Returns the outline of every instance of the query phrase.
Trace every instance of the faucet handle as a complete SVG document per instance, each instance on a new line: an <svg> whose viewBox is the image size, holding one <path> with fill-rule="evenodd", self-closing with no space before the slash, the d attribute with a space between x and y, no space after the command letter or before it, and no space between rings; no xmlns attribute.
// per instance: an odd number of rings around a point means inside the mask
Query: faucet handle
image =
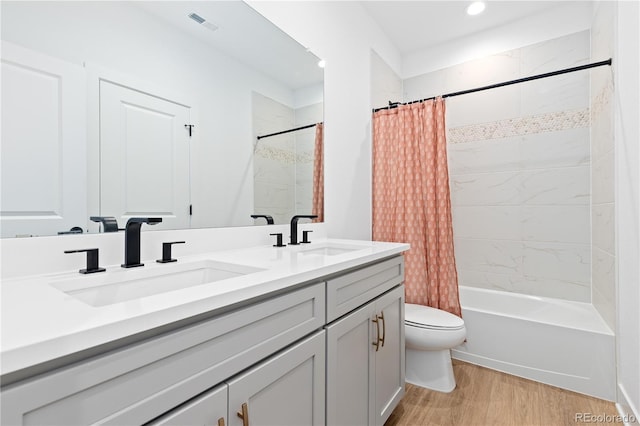
<svg viewBox="0 0 640 426"><path fill-rule="evenodd" d="M90 248L92 249L88 249L68 250L63 252L67 254L71 253L75 253L86 252L86 269L80 269L78 273L87 274L96 273L100 272L104 272L106 269L99 267L99 248Z"/></svg>
<svg viewBox="0 0 640 426"><path fill-rule="evenodd" d="M287 244L283 244L283 234L281 233L272 233L271 236L276 236L276 244L272 246L277 247L285 247L286 245Z"/></svg>
<svg viewBox="0 0 640 426"><path fill-rule="evenodd" d="M308 238L308 234L314 231L310 230L303 230L302 233L302 241L299 242L302 243L311 243L311 242Z"/></svg>
<svg viewBox="0 0 640 426"><path fill-rule="evenodd" d="M183 244L186 242L184 241L174 241L172 242L164 242L162 246L163 248L163 255L162 259L159 259L155 261L159 263L164 263L175 262L178 260L176 259L171 258L172 254L171 253L171 248L173 244Z"/></svg>

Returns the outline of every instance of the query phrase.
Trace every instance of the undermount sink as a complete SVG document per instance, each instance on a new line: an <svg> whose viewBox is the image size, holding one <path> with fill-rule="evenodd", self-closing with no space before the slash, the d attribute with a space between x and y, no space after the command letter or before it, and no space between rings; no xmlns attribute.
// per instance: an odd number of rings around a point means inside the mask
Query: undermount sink
<svg viewBox="0 0 640 426"><path fill-rule="evenodd" d="M209 260L199 261L145 268L116 270L90 276L81 276L63 280L53 281L49 283L55 288L92 306L98 307L136 299L199 285L216 282L261 271L264 269L243 265L226 263Z"/></svg>
<svg viewBox="0 0 640 426"><path fill-rule="evenodd" d="M311 247L299 250L299 253L306 255L314 255L333 256L364 249L367 247L362 246L342 244L330 243L332 244L325 244L321 246L317 247Z"/></svg>

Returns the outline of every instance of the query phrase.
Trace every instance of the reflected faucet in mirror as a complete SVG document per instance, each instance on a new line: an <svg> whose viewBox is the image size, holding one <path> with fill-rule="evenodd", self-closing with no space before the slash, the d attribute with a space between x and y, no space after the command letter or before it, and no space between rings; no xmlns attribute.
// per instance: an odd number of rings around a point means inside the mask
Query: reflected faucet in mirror
<svg viewBox="0 0 640 426"><path fill-rule="evenodd" d="M118 232L119 230L117 221L115 217L99 216L91 216L90 219L91 221L102 224L102 232L106 233L113 232Z"/></svg>
<svg viewBox="0 0 640 426"><path fill-rule="evenodd" d="M274 220L272 216L268 215L251 215L251 216L253 219L264 218L266 221L268 225L270 225L274 224Z"/></svg>
<svg viewBox="0 0 640 426"><path fill-rule="evenodd" d="M150 225L154 225L162 222L162 218L155 217L157 218L130 218L127 222L125 229L125 263L121 265L124 268L139 267L145 265L140 262L140 233L142 224L146 223Z"/></svg>

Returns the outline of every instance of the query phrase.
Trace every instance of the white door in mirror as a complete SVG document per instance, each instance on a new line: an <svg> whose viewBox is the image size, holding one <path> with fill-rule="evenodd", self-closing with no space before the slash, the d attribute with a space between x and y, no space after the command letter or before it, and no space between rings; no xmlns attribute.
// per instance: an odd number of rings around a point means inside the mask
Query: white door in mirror
<svg viewBox="0 0 640 426"><path fill-rule="evenodd" d="M2 41L1 87L2 109L1 201L0 226L3 237L42 235L54 235L58 232L68 231L73 227L85 227L87 221L86 206L86 127L85 112L86 82L83 67Z"/></svg>
<svg viewBox="0 0 640 426"><path fill-rule="evenodd" d="M130 216L160 217L164 220L156 228L174 229L190 227L189 150L189 137L190 111L189 107L106 81L100 81L100 161L101 215L114 216L124 225Z"/></svg>

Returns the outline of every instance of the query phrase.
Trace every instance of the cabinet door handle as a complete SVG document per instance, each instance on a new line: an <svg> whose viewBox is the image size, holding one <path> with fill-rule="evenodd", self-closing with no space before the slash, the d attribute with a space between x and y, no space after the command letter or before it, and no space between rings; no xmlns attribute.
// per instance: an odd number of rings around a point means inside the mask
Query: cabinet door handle
<svg viewBox="0 0 640 426"><path fill-rule="evenodd" d="M379 317L379 319L382 323L382 336L380 340L381 342L381 347L385 347L384 346L386 335L386 323L384 317L384 313L382 310Z"/></svg>
<svg viewBox="0 0 640 426"><path fill-rule="evenodd" d="M243 420L243 426L249 426L249 422L248 407L247 403L243 403L242 406L242 410L237 412L237 416Z"/></svg>
<svg viewBox="0 0 640 426"><path fill-rule="evenodd" d="M376 352L379 350L381 341L380 334L379 318L377 314L376 314L375 318L371 321L376 324L376 341L371 343L373 344L372 345L376 347Z"/></svg>
<svg viewBox="0 0 640 426"><path fill-rule="evenodd" d="M218 426L225 426L225 423L224 418L219 418L217 424L218 422Z"/></svg>

